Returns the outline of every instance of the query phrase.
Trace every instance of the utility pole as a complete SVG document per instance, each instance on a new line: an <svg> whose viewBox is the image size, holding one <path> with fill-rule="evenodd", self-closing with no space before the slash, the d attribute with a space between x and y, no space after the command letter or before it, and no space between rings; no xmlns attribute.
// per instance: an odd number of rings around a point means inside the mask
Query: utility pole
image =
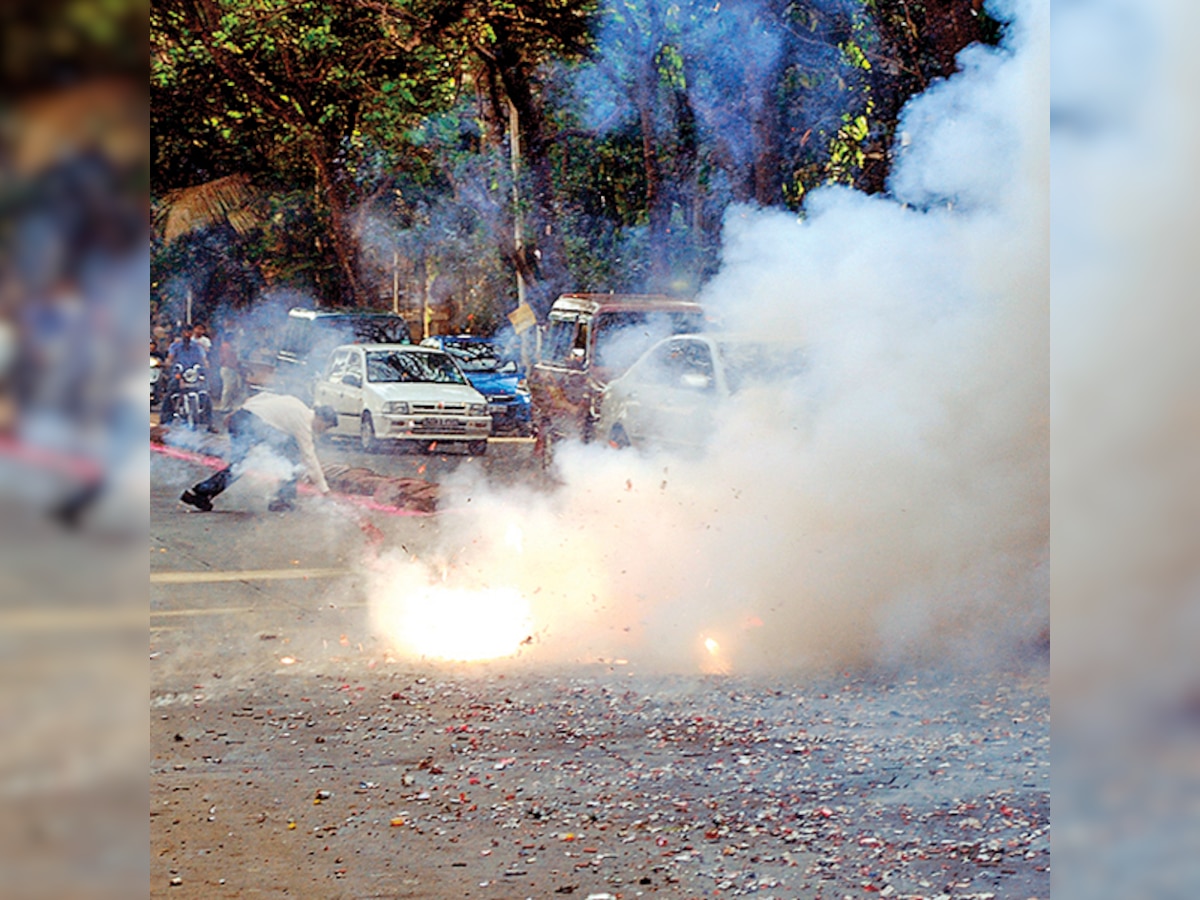
<svg viewBox="0 0 1200 900"><path fill-rule="evenodd" d="M393 253L393 313L399 315L398 285L399 280L398 275L398 250L394 248Z"/></svg>
<svg viewBox="0 0 1200 900"><path fill-rule="evenodd" d="M509 103L509 125L514 231L514 253L517 283L518 307L509 316L520 338L522 370L529 371L529 351L527 333L531 316L526 300L526 285L522 270L523 260L523 218L521 209L519 185L521 151L520 146L520 126L518 112L510 98Z"/></svg>
<svg viewBox="0 0 1200 900"><path fill-rule="evenodd" d="M519 181L521 152L520 147L519 117L516 106L509 100L509 111L510 154L511 162L513 214L514 218L514 249L516 258L521 261L523 253L523 219L520 203ZM518 306L523 305L526 301L526 287L520 264L516 268L518 296Z"/></svg>

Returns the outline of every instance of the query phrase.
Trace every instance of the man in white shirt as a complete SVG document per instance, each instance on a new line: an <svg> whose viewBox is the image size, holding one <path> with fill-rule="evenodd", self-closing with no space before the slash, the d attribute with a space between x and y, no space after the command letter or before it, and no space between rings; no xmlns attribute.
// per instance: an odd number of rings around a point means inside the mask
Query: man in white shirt
<svg viewBox="0 0 1200 900"><path fill-rule="evenodd" d="M273 512L293 509L299 470L303 467L311 481L322 494L330 492L315 450L314 436L336 425L336 413L330 407L319 407L314 411L296 397L264 392L251 397L228 418L228 428L231 439L231 453L228 465L181 495L180 500L203 511L212 510L212 500L242 474L243 462L254 447L263 446L293 464L293 474L283 481L268 508Z"/></svg>
<svg viewBox="0 0 1200 900"><path fill-rule="evenodd" d="M207 332L207 326L198 322L193 325L192 331L193 335L192 339L204 349L207 356L211 358L212 354L212 341Z"/></svg>

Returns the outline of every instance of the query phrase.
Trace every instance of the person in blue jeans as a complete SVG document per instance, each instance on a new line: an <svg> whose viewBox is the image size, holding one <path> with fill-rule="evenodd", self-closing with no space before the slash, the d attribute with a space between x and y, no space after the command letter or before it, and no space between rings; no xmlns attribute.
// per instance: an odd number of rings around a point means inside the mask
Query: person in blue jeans
<svg viewBox="0 0 1200 900"><path fill-rule="evenodd" d="M228 418L227 425L231 441L229 464L183 493L179 500L203 511L211 511L214 499L243 473L245 459L255 447L264 447L292 464L292 473L284 478L269 506L271 512L293 509L300 470L306 471L310 480L323 495L330 492L316 454L314 437L337 424L337 413L329 407L310 408L296 397L263 392L250 398Z"/></svg>

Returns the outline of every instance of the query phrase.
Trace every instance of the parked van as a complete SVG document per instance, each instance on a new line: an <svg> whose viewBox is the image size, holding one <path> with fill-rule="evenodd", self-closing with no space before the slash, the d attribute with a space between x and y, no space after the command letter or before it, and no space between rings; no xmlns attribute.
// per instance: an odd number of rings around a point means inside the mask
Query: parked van
<svg viewBox="0 0 1200 900"><path fill-rule="evenodd" d="M531 369L528 381L533 403L538 451L545 451L553 442L565 438L590 441L599 415L601 395L606 384L629 368L649 346L672 334L704 332L706 318L697 302L661 295L607 294L562 294L551 307L541 340L540 360Z"/></svg>
<svg viewBox="0 0 1200 900"><path fill-rule="evenodd" d="M314 380L322 374L334 348L344 344L359 343L412 343L408 326L401 316L388 312L327 308L316 309L297 307L290 310L282 333L270 386L272 390L292 394L310 403Z"/></svg>

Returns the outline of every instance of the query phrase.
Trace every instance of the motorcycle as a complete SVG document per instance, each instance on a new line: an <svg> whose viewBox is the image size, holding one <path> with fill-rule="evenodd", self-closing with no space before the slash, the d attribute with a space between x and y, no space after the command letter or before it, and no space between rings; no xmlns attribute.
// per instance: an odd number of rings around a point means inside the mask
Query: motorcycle
<svg viewBox="0 0 1200 900"><path fill-rule="evenodd" d="M178 418L192 430L198 426L209 427L212 423L212 405L207 384L207 376L202 365L198 363L186 368L178 363L173 367L169 392L163 403L166 410L162 418L163 423L169 423Z"/></svg>
<svg viewBox="0 0 1200 900"><path fill-rule="evenodd" d="M150 373L149 377L150 397L150 403L151 409L160 402L163 384L165 380L162 376L162 361L157 357L152 355L150 358Z"/></svg>

